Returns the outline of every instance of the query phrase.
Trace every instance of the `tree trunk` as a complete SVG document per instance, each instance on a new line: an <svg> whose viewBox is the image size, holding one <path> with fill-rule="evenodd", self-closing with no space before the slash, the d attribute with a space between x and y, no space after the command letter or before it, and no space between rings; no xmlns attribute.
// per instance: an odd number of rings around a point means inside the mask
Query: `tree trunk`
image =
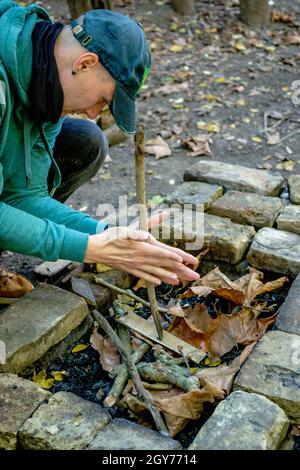
<svg viewBox="0 0 300 470"><path fill-rule="evenodd" d="M182 15L192 15L194 12L194 0L171 0L171 4L174 10L178 13Z"/></svg>
<svg viewBox="0 0 300 470"><path fill-rule="evenodd" d="M83 13L86 11L91 10L92 8L91 0L68 0L68 3L70 12L72 19L74 19L78 17Z"/></svg>
<svg viewBox="0 0 300 470"><path fill-rule="evenodd" d="M241 16L243 22L251 26L256 26L266 24L268 24L270 20L270 15L269 0L240 0L240 4Z"/></svg>
<svg viewBox="0 0 300 470"><path fill-rule="evenodd" d="M111 10L112 8L112 1L110 0L68 0L68 3L72 19L78 18L81 14L92 9L107 9Z"/></svg>

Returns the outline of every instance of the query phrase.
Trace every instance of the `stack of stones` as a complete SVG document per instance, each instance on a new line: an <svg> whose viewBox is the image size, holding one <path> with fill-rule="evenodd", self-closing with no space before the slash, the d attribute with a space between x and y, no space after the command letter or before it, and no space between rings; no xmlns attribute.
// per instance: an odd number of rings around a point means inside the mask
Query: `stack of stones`
<svg viewBox="0 0 300 470"><path fill-rule="evenodd" d="M209 246L209 252L206 258L214 261L227 263L236 267L246 259L253 267L286 275L295 278L300 269L300 175L292 175L288 180L289 200L285 180L281 175L237 165L229 164L217 161L208 161L202 160L193 165L184 173L184 182L173 192L166 197L166 202L170 205L186 206L192 204L198 211L205 211L202 229L195 231L187 224L183 231L183 240L177 244L190 251L194 251L183 244L198 237L204 248ZM165 229L160 231L160 238L166 242L176 240L176 221L171 231L166 230L168 224L172 225L171 218L164 223ZM161 235L170 233L169 238Z"/></svg>

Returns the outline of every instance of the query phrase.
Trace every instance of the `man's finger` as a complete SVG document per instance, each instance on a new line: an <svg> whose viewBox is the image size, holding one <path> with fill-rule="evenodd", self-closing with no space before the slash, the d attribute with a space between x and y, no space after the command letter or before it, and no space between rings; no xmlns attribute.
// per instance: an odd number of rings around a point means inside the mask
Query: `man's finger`
<svg viewBox="0 0 300 470"><path fill-rule="evenodd" d="M161 242L157 240L153 237L151 237L150 242L152 244L156 246L177 254L182 258L183 262L187 263L188 264L197 265L199 261L198 260L197 258L182 250L178 248L172 247Z"/></svg>

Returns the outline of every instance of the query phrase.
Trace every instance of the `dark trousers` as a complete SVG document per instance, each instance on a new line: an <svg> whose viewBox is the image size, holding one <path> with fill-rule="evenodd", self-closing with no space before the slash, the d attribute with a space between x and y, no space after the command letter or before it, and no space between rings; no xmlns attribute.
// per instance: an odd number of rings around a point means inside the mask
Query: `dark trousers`
<svg viewBox="0 0 300 470"><path fill-rule="evenodd" d="M60 169L62 177L62 182L55 192L53 198L63 203L73 192L92 178L97 172L101 166L108 152L108 142L106 136L97 125L90 121L86 120L71 118L65 118L61 131L57 137L54 148L54 157ZM53 170L51 167L48 177L48 185L51 191L53 179Z"/></svg>

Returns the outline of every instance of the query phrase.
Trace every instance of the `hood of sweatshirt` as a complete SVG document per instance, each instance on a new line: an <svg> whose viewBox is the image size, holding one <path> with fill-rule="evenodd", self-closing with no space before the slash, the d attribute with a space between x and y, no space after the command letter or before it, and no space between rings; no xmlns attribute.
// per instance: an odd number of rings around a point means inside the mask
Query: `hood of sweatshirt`
<svg viewBox="0 0 300 470"><path fill-rule="evenodd" d="M14 88L16 94L23 105L28 108L30 104L29 101L29 90L32 71L32 55L33 51L31 39L33 30L38 20L50 20L49 16L45 10L35 4L24 7L19 6L11 0L0 0L0 55Z"/></svg>
<svg viewBox="0 0 300 470"><path fill-rule="evenodd" d="M3 63L9 79L9 81L14 93L14 101L20 103L27 111L30 107L29 93L32 71L32 62L33 50L31 37L34 28L37 22L41 20L50 20L48 13L42 8L36 4L32 4L26 7L21 7L11 0L0 0L0 58ZM27 185L30 186L31 176L31 141L30 137L32 128L35 124L33 120L29 118L28 113L24 112L23 131L25 166ZM48 153L53 161L53 157L43 130L41 129L42 139Z"/></svg>

